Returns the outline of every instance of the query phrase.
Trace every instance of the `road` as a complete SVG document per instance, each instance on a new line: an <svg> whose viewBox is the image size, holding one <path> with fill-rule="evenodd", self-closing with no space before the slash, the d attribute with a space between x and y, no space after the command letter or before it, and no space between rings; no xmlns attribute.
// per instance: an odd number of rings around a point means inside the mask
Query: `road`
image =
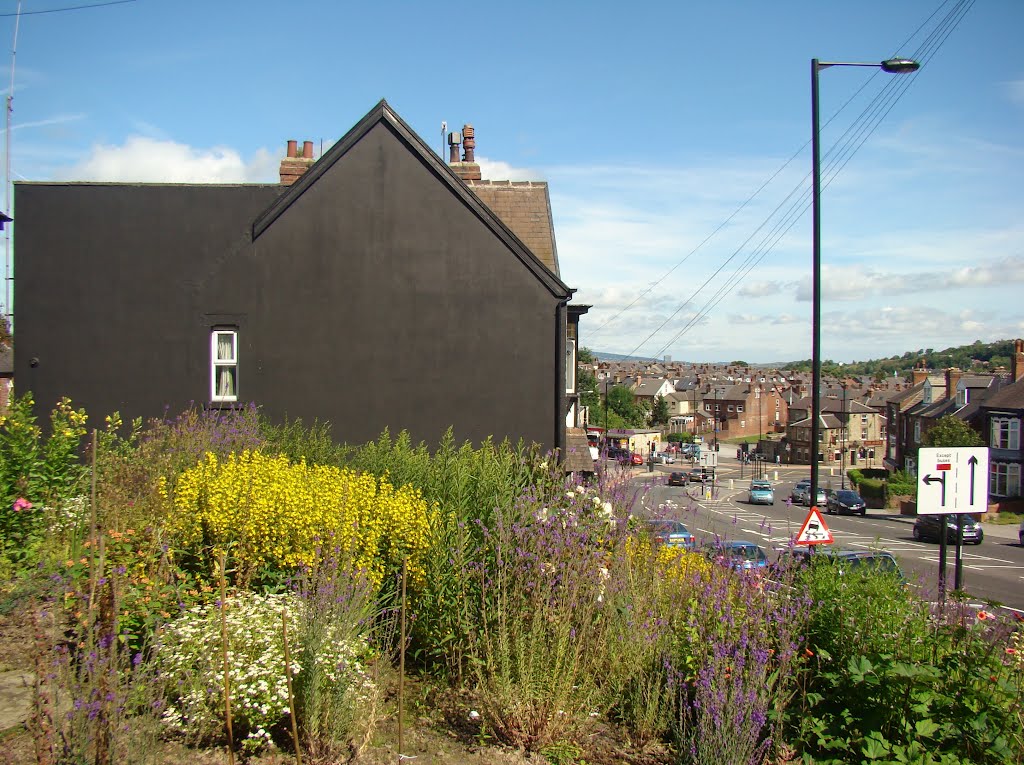
<svg viewBox="0 0 1024 765"><path fill-rule="evenodd" d="M793 483L810 475L808 466L768 466L767 475L775 490L774 506L747 504L751 467L737 464L733 449L725 446L719 456L715 490L710 498L698 483L681 487L667 487L667 475L672 469L689 470L689 464L657 466L654 473L641 473L632 480L648 484L648 490L640 494L636 514L679 518L702 542L718 537L749 540L761 545L772 559L791 544L807 516L808 508L787 503ZM883 549L894 554L909 579L920 583L923 597L936 597L938 590L939 544L913 541L913 517L902 516L889 510L868 510L866 517L829 515L821 513L833 536L836 549ZM1017 541L1017 526L998 526L984 523L985 539L981 545L964 545L962 552L964 589L977 599L995 601L1024 614L1024 550ZM947 587L952 590L954 579L954 545L947 547ZM819 481L827 488L839 488L839 470L833 475L824 468Z"/></svg>

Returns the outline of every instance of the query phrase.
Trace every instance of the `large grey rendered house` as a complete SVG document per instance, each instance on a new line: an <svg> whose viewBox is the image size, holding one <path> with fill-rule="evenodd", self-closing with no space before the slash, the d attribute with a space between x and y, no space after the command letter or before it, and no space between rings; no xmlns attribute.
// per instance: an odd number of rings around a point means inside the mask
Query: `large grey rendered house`
<svg viewBox="0 0 1024 765"><path fill-rule="evenodd" d="M66 394L98 420L116 410L125 418L160 416L196 404L216 409L255 402L271 420L330 421L336 440L358 444L374 439L386 428L435 445L450 426L459 440L521 439L566 453L567 431L575 422L575 346L578 318L587 308L568 306L573 291L559 277L546 183L481 182L469 139L466 154L450 165L435 154L383 100L316 162L308 142L301 156L292 141L282 167L282 183L237 185L29 182L15 183L15 385L19 392L32 391L41 414ZM504 210L509 226L483 199ZM546 250L547 265L533 250Z"/></svg>

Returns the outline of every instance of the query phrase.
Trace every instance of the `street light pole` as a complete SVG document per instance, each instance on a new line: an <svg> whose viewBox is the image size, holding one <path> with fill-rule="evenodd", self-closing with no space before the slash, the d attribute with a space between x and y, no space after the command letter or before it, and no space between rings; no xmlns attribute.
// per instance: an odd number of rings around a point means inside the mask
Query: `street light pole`
<svg viewBox="0 0 1024 765"><path fill-rule="evenodd" d="M841 488L845 490L845 459L847 447L848 431L847 433L848 423L848 416L846 411L847 393L847 383L845 380L840 383L843 393L842 402L843 400L842 415L843 419L842 423L841 482Z"/></svg>
<svg viewBox="0 0 1024 765"><path fill-rule="evenodd" d="M898 58L886 60L878 63L822 62L814 57L811 61L812 152L812 354L811 453L810 497L811 505L815 504L819 482L819 471L818 454L820 434L820 396L821 374L820 331L821 303L821 232L820 205L821 188L819 108L819 70L835 66L849 66L881 68L885 72L894 74L911 73L919 69L920 64L913 60Z"/></svg>

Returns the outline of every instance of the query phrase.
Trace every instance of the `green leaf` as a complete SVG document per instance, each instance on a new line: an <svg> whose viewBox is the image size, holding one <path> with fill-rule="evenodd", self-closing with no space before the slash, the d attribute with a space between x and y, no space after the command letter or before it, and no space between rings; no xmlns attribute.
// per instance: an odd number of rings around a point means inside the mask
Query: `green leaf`
<svg viewBox="0 0 1024 765"><path fill-rule="evenodd" d="M929 719L923 719L917 721L915 725L915 729L918 736L925 737L931 736L939 729L939 725Z"/></svg>
<svg viewBox="0 0 1024 765"><path fill-rule="evenodd" d="M887 741L877 731L873 731L866 739L861 751L864 756L870 760L875 760L885 758L889 753L891 748Z"/></svg>

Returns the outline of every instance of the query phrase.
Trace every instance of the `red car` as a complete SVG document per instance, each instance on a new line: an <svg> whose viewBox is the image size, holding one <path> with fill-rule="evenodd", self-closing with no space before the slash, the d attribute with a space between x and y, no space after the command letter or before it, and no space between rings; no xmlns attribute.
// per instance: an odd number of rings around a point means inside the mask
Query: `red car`
<svg viewBox="0 0 1024 765"><path fill-rule="evenodd" d="M631 461L633 465L641 465L644 463L644 459L642 455L638 453L634 452L631 456Z"/></svg>

